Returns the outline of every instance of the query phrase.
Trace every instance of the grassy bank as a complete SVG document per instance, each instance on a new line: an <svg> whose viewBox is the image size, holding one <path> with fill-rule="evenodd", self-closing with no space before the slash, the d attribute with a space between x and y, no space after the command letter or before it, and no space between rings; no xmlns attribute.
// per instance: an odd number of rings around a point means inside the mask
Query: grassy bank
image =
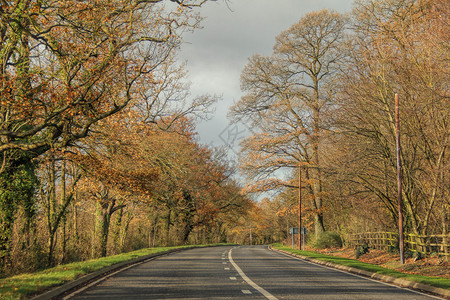
<svg viewBox="0 0 450 300"><path fill-rule="evenodd" d="M53 287L61 285L67 282L72 281L84 275L97 271L115 264L131 260L140 257L163 252L174 249L179 249L193 247L216 246L214 245L199 245L197 246L188 246L166 247L149 248L121 254L102 258L62 265L31 274L24 274L6 278L0 280L0 299L25 299L45 291Z"/></svg>
<svg viewBox="0 0 450 300"><path fill-rule="evenodd" d="M425 276L413 274L404 273L393 270L379 266L366 263L362 262L358 260L334 256L318 253L310 251L305 251L295 250L280 244L276 244L272 247L276 249L282 250L314 259L355 268L358 269L389 276L397 278L400 278L412 281L430 285L437 287L446 289L450 289L450 278L435 277Z"/></svg>

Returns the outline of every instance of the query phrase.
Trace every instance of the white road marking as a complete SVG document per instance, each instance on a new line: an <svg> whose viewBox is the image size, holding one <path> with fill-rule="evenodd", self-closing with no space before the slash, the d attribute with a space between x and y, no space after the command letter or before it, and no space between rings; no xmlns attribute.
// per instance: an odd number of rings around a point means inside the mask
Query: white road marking
<svg viewBox="0 0 450 300"><path fill-rule="evenodd" d="M230 262L242 278L251 286L258 291L268 299L271 300L278 300L278 298L277 298L255 283L248 277L234 261L232 258L232 249L230 249L230 251L228 253L228 257Z"/></svg>
<svg viewBox="0 0 450 300"><path fill-rule="evenodd" d="M224 265L228 263L226 262L221 263L224 264Z"/></svg>
<svg viewBox="0 0 450 300"><path fill-rule="evenodd" d="M253 293L249 290L241 290L243 294L251 294Z"/></svg>
<svg viewBox="0 0 450 300"><path fill-rule="evenodd" d="M234 277L229 277L230 280L236 280L238 278Z"/></svg>
<svg viewBox="0 0 450 300"><path fill-rule="evenodd" d="M231 269L227 267L223 270L229 270Z"/></svg>

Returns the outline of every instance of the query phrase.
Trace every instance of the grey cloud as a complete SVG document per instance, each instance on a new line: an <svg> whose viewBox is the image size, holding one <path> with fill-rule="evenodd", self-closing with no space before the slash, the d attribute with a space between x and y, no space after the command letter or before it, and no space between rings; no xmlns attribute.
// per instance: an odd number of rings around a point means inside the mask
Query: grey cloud
<svg viewBox="0 0 450 300"><path fill-rule="evenodd" d="M182 46L180 55L182 60L188 61L189 79L192 83L192 95L207 94L218 94L223 95L223 101L216 104L216 114L211 120L198 126L201 142L208 144L223 145L223 139L219 138L220 133L229 126L226 116L228 108L241 97L239 78L242 70L250 56L254 54L270 55L277 35L282 31L287 29L304 15L309 12L326 8L334 9L344 13L351 10L352 1L346 0L234 0L229 3L231 12L223 1L209 2L201 9L201 13L206 19L203 23L204 28L192 34L185 34L184 39L186 44Z"/></svg>

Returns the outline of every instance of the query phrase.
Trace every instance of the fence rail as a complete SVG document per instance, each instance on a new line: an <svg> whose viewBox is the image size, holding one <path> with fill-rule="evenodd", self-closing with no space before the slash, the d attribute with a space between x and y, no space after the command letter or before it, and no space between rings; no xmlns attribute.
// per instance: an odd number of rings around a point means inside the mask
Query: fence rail
<svg viewBox="0 0 450 300"><path fill-rule="evenodd" d="M409 250L415 252L419 252L425 255L435 253L449 257L450 243L450 235L421 235L409 234L404 236L405 250ZM398 248L398 233L392 232L366 232L368 233L354 234L349 234L344 237L345 241L344 242L347 247L356 247L364 245L367 245L372 248L383 250L389 250L393 248Z"/></svg>

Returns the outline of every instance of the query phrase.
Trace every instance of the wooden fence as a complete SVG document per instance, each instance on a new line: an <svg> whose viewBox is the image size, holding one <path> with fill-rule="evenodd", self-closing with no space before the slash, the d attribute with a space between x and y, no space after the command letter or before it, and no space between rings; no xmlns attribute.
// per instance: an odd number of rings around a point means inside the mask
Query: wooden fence
<svg viewBox="0 0 450 300"><path fill-rule="evenodd" d="M413 252L420 252L425 255L435 253L449 257L450 243L450 235L421 235L409 234L404 236L405 250L409 250ZM356 247L367 244L369 247L382 250L389 250L393 248L398 248L398 233L390 232L366 232L368 233L354 234L349 234L344 236L344 244L348 247Z"/></svg>

